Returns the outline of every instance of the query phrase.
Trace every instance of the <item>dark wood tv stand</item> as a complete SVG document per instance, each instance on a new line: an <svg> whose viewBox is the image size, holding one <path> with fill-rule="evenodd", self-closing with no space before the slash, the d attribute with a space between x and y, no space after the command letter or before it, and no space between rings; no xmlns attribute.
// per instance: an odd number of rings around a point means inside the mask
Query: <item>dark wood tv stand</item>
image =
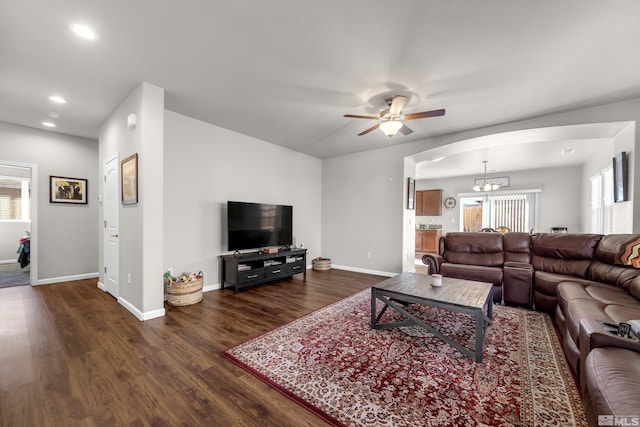
<svg viewBox="0 0 640 427"><path fill-rule="evenodd" d="M270 254L260 252L238 253L219 256L219 269L221 289L225 289L229 285L234 288L234 295L241 288L292 277L294 274L303 273L306 279L306 257L307 249L292 249Z"/></svg>

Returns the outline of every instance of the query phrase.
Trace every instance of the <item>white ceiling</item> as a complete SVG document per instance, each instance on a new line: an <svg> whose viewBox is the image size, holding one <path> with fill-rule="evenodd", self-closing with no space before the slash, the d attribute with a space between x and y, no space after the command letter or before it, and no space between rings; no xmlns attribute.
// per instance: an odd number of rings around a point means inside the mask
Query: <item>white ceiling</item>
<svg viewBox="0 0 640 427"><path fill-rule="evenodd" d="M464 1L405 0L401 2L374 0L277 0L189 1L161 0L103 1L69 0L0 0L0 120L38 128L49 110L61 113L55 131L97 139L99 126L139 82L145 81L165 89L166 108L210 123L321 158L379 148L389 142L379 130L364 136L355 136L376 122L342 118L344 113L374 115L384 108L384 97L401 93L410 97L404 113L446 108L446 116L410 121L414 134L394 136L393 143L413 142L438 135L518 120L573 108L640 96L640 1L562 0L521 1L503 0ZM77 20L92 25L99 35L97 43L78 39L66 27ZM54 93L64 95L70 102L63 106L52 105L46 97Z"/></svg>

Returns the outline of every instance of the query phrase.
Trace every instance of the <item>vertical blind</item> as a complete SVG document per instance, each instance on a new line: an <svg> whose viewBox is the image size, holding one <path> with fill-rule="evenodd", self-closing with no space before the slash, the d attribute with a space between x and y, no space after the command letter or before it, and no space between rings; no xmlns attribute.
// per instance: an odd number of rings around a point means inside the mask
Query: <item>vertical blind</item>
<svg viewBox="0 0 640 427"><path fill-rule="evenodd" d="M488 198L491 205L491 221L490 219L491 228L507 227L510 231L517 232L525 232L533 228L530 219L531 215L529 206L531 202L527 200L535 193L523 193L519 194L513 193L512 194L496 195L489 195Z"/></svg>

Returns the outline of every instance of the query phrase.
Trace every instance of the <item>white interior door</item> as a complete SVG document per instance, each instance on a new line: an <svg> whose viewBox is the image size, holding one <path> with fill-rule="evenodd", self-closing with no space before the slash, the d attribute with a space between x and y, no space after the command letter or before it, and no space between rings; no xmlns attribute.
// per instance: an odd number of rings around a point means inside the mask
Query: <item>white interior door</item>
<svg viewBox="0 0 640 427"><path fill-rule="evenodd" d="M119 296L119 224L118 219L119 197L119 157L117 155L104 163L104 189L103 193L104 243L104 270L105 290L117 299Z"/></svg>

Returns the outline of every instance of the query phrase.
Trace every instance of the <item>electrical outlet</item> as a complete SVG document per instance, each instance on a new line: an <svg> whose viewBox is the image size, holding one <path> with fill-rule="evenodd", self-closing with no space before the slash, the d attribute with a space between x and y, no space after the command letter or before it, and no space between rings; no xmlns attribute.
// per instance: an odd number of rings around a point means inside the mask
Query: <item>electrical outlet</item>
<svg viewBox="0 0 640 427"><path fill-rule="evenodd" d="M367 252L366 255L368 259L371 259L372 255L371 252Z"/></svg>
<svg viewBox="0 0 640 427"><path fill-rule="evenodd" d="M128 273L127 277L128 285L132 284L131 283L131 273Z"/></svg>

